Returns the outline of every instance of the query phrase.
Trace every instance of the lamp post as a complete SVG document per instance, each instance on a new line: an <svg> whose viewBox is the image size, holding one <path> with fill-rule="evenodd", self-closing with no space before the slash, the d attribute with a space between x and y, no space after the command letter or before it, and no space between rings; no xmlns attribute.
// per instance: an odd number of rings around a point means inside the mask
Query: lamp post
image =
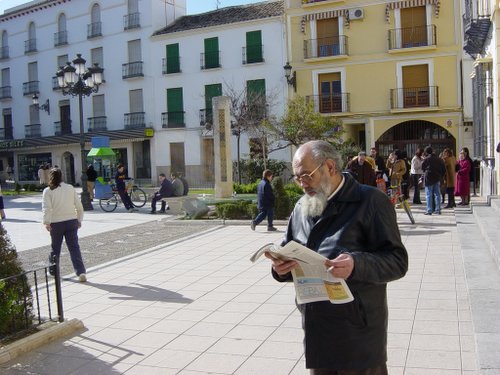
<svg viewBox="0 0 500 375"><path fill-rule="evenodd" d="M66 66L60 68L56 73L58 81L58 85L62 90L63 95L70 95L79 99L80 142L81 160L81 165L82 171L81 178L82 190L81 199L82 205L85 211L93 210L89 192L87 187L86 164L85 142L83 118L82 100L83 96L89 96L93 93L97 93L102 80L102 73L104 69L99 67L97 63L87 69L85 67L86 60L81 57L81 54L77 54L77 58L71 62L67 62Z"/></svg>

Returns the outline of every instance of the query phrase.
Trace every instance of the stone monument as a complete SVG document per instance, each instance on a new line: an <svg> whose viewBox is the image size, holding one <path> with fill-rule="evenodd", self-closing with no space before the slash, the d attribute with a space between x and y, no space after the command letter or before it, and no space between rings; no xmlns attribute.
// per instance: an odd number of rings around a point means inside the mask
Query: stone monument
<svg viewBox="0 0 500 375"><path fill-rule="evenodd" d="M227 198L232 197L233 191L233 176L231 148L230 106L230 98L226 96L221 96L212 98L213 112L214 149L215 177L215 198Z"/></svg>

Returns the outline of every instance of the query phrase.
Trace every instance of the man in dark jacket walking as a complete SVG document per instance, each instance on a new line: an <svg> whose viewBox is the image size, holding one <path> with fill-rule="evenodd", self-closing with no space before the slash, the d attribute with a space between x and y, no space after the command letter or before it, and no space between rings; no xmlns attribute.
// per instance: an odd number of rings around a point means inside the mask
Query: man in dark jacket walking
<svg viewBox="0 0 500 375"><path fill-rule="evenodd" d="M256 226L261 222L267 217L268 224L267 231L276 231L277 229L273 226L274 208L275 198L274 194L272 190L271 182L273 177L273 172L267 169L264 170L262 179L257 187L257 207L259 211L258 215L251 223L251 229L255 230Z"/></svg>
<svg viewBox="0 0 500 375"><path fill-rule="evenodd" d="M151 209L150 213L155 215L156 211L156 203L165 197L169 197L173 196L173 192L174 192L172 184L166 177L165 173L160 173L159 176L160 185L160 189L155 193L154 193L151 204ZM161 208L160 213L165 213L166 206L166 202L162 200L161 204Z"/></svg>
<svg viewBox="0 0 500 375"><path fill-rule="evenodd" d="M296 205L290 218L284 243L293 240L328 258L325 264L325 272L329 272L336 278L344 279L352 292L355 301L343 304L333 304L328 301L313 302L298 305L302 318L306 365L313 375L386 375L388 311L386 289L387 282L404 277L408 267L408 255L402 242L396 220L396 214L385 194L373 187L360 184L348 173L342 173L341 155L326 141L311 141L301 146L295 154L293 161L294 177L305 193ZM298 264L294 261L272 260L272 274L277 281L291 281L291 272Z"/></svg>
<svg viewBox="0 0 500 375"><path fill-rule="evenodd" d="M443 160L434 154L432 148L429 146L425 148L424 153L425 158L422 164L422 168L424 175L424 180L426 199L426 210L425 215L432 215L433 212L439 215L441 214L441 200L440 183L446 173L446 168Z"/></svg>

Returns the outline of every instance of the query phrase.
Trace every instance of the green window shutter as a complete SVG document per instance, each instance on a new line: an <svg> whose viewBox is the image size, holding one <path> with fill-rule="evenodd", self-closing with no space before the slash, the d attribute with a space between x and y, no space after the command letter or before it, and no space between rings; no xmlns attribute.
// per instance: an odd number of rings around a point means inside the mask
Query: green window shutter
<svg viewBox="0 0 500 375"><path fill-rule="evenodd" d="M167 101L168 123L168 127L175 127L184 126L184 121L183 98L183 93L182 88L173 88L171 89L167 89Z"/></svg>
<svg viewBox="0 0 500 375"><path fill-rule="evenodd" d="M246 32L246 63L254 63L263 61L262 39L261 30Z"/></svg>
<svg viewBox="0 0 500 375"><path fill-rule="evenodd" d="M219 48L218 37L208 38L204 40L205 55L204 64L204 69L216 68L220 66L219 59Z"/></svg>
<svg viewBox="0 0 500 375"><path fill-rule="evenodd" d="M209 85L205 85L205 105L206 121L212 124L213 114L212 99L215 97L221 96L222 94L222 84L213 84Z"/></svg>
<svg viewBox="0 0 500 375"><path fill-rule="evenodd" d="M166 57L167 61L166 72L167 74L172 73L176 73L180 72L180 65L179 44L177 43L175 44L170 44L166 46Z"/></svg>
<svg viewBox="0 0 500 375"><path fill-rule="evenodd" d="M247 104L248 110L250 115L257 120L264 118L266 113L266 98L265 79L260 79L258 80L251 80L247 81Z"/></svg>

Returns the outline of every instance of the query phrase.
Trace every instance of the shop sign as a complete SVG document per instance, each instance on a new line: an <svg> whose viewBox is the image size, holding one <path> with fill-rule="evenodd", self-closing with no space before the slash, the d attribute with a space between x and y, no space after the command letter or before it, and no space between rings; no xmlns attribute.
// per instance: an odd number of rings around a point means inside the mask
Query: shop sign
<svg viewBox="0 0 500 375"><path fill-rule="evenodd" d="M13 140L9 141L1 141L0 144L0 149L17 148L25 147L24 146L24 140Z"/></svg>

